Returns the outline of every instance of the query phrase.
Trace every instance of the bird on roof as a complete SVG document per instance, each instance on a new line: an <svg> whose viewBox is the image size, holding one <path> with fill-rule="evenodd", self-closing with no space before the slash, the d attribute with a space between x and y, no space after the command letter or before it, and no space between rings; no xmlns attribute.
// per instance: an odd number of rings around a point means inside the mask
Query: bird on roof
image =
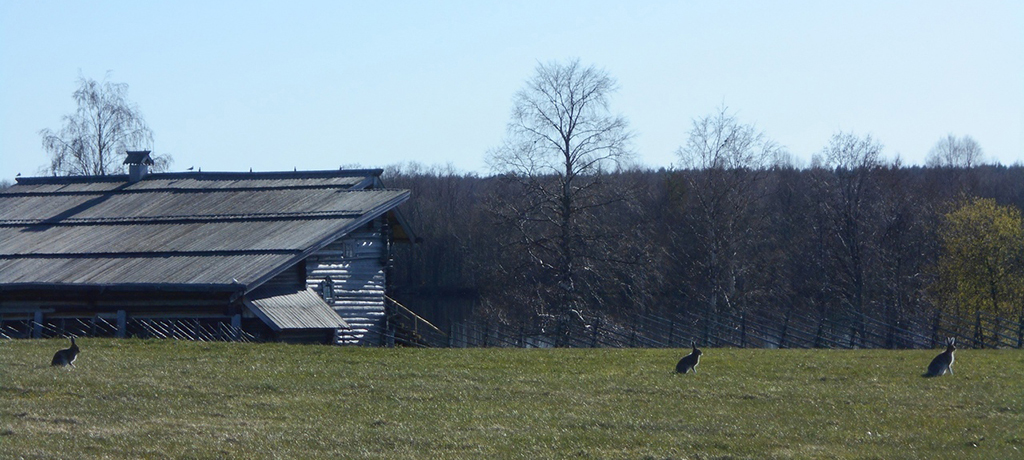
<svg viewBox="0 0 1024 460"><path fill-rule="evenodd" d="M187 168L188 171L192 171L194 168L194 166L189 166L191 167Z"/></svg>

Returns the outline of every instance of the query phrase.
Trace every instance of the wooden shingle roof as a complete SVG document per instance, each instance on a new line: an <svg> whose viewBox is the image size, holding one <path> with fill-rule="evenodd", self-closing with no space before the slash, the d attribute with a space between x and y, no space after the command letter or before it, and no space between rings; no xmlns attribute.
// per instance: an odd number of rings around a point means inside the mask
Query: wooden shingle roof
<svg viewBox="0 0 1024 460"><path fill-rule="evenodd" d="M140 287L176 290L250 290L337 238L388 212L409 198L409 191L380 189L379 170L269 173L166 173L149 175L139 182L129 183L126 176L51 178L18 178L18 184L0 192L0 289L90 286L131 289Z"/></svg>
<svg viewBox="0 0 1024 460"><path fill-rule="evenodd" d="M308 288L304 290L269 290L259 289L250 297L245 299L245 305L274 330L279 331L293 329L331 329L346 328L350 326L316 293Z"/></svg>

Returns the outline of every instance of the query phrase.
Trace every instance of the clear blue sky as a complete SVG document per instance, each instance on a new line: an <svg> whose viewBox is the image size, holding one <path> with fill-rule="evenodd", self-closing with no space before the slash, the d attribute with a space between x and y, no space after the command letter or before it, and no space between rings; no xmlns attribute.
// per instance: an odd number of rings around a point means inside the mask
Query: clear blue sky
<svg viewBox="0 0 1024 460"><path fill-rule="evenodd" d="M374 167L410 161L453 165L464 171L485 173L485 153L502 142L513 95L533 74L538 62L575 58L605 69L620 83L611 107L630 121L640 162L651 167L671 166L693 120L725 104L745 123L754 124L805 162L837 131L870 134L883 143L887 157L920 164L936 142L947 134L974 136L989 158L1005 164L1024 162L1024 1L549 1L378 2L308 1L0 1L0 179L13 180L15 174L34 175L47 163L38 130L61 128L61 117L74 111L72 96L78 75L130 84L129 98L138 104L155 135L155 151L174 156L173 171L195 166L210 171L333 169L346 164Z"/></svg>

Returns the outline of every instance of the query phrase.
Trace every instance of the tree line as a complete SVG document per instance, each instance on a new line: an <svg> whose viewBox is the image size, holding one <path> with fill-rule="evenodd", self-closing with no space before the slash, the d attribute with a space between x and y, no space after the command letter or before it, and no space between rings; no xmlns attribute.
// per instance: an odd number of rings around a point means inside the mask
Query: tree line
<svg viewBox="0 0 1024 460"><path fill-rule="evenodd" d="M402 208L421 243L397 246L391 277L396 298L441 326L473 317L507 324L568 321L628 321L631 314L650 313L677 316L748 312L822 317L863 314L894 321L943 309L965 316L979 309L1017 319L1024 311L1024 240L1020 212L1024 205L1024 166L983 165L969 168L905 166L881 162L873 165L798 168L779 166L762 169L631 169L600 174L600 181L621 199L602 201L601 212L585 216L576 225L587 228L578 236L579 258L571 285L543 259L559 255L530 249L522 237L527 225L509 220L507 202L526 196L529 185L502 175L480 177L450 168L409 164L387 168L387 185L412 190L413 198ZM561 229L534 230L533 240L558 239ZM560 317L565 299L575 301L570 314ZM537 177L538 181L557 184L557 177Z"/></svg>
<svg viewBox="0 0 1024 460"><path fill-rule="evenodd" d="M969 136L941 138L929 154L925 168L886 159L881 142L869 135L836 132L807 167L796 168L789 152L751 124L742 123L725 107L695 120L678 152L679 167L655 170L635 165L627 119L610 111L610 98L617 84L605 71L573 61L539 64L534 75L515 96L504 143L486 154L491 176L462 175L452 168L405 165L388 168L388 185L412 189L414 198L406 209L425 243L398 251L393 279L396 294L441 325L473 316L504 324L541 323L557 330L649 313L679 316L747 312L883 318L890 323L937 308L962 315L983 310L992 314L1024 316L1024 227L1019 216L1024 199L1022 168L986 165L980 145Z"/></svg>
<svg viewBox="0 0 1024 460"><path fill-rule="evenodd" d="M606 71L574 61L539 63L534 76L516 93L505 139L485 156L492 174L483 177L449 168L408 163L385 168L387 185L412 190L414 198L403 208L422 243L397 247L390 280L396 298L440 326L472 318L509 325L529 323L558 330L627 321L638 313L679 317L745 313L882 318L891 324L939 310L960 318L981 312L1024 321L1024 166L987 165L980 144L969 136L940 138L921 168L885 158L880 140L850 132L835 133L807 167L797 167L790 153L753 125L741 122L725 106L694 121L677 153L678 167L654 169L636 165L627 118L612 112L610 100L618 85ZM66 116L61 131L40 130L53 175L101 175L122 172L125 150L151 146L153 136L137 107L126 99L127 85L80 78L77 113ZM165 169L172 159L163 154L155 167Z"/></svg>

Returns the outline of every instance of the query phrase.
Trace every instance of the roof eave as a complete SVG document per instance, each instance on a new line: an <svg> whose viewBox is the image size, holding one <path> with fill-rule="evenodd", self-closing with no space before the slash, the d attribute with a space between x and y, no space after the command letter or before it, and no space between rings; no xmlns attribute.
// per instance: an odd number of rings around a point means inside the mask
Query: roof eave
<svg viewBox="0 0 1024 460"><path fill-rule="evenodd" d="M87 283L11 283L7 284L0 284L0 292L7 291L26 291L37 290L60 291L94 291L131 292L135 291L158 292L199 292L233 294L243 290L245 286L241 284L223 284L219 283L187 284L146 283L91 284Z"/></svg>

